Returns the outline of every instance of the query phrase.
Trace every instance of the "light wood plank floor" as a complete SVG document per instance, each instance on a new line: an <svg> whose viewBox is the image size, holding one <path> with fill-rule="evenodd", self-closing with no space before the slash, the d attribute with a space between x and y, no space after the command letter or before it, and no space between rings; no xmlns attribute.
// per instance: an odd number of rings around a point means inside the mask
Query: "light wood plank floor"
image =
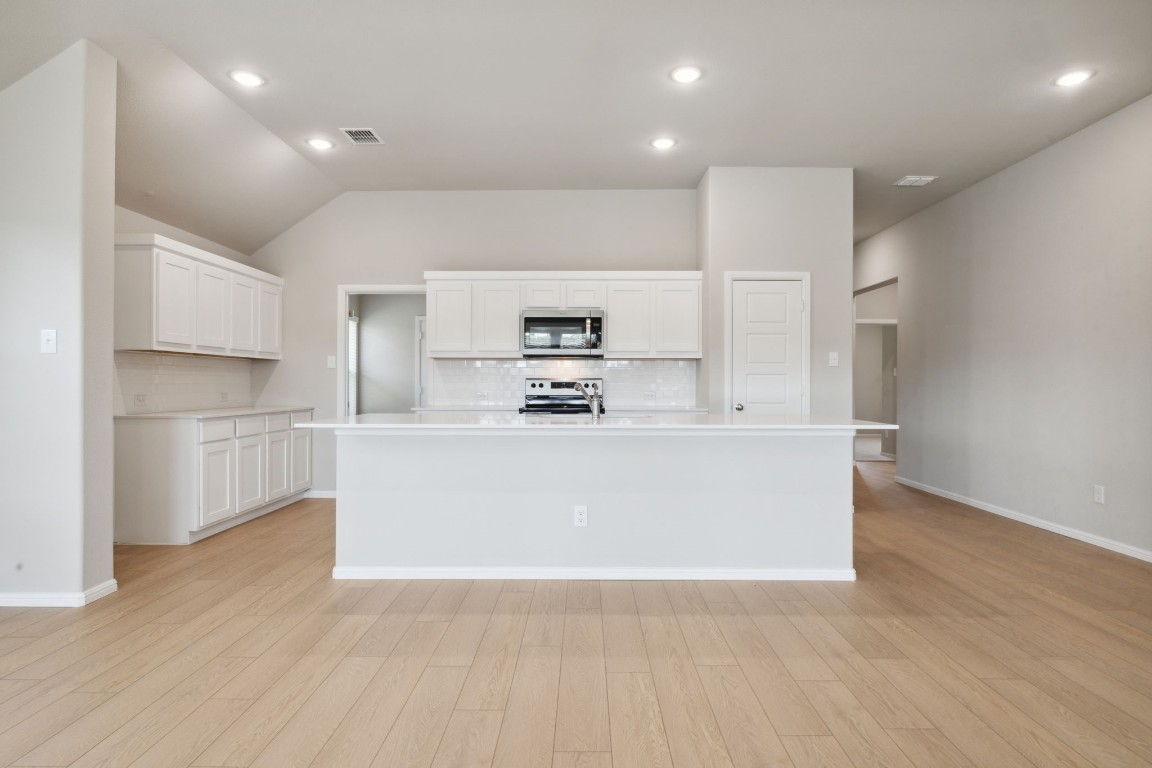
<svg viewBox="0 0 1152 768"><path fill-rule="evenodd" d="M333 502L308 500L190 547L117 547L118 592L83 609L0 609L0 766L234 766L597 768L819 766L1152 766L1152 566L893 484L892 463L857 467L856 583L712 582L333 582Z"/></svg>

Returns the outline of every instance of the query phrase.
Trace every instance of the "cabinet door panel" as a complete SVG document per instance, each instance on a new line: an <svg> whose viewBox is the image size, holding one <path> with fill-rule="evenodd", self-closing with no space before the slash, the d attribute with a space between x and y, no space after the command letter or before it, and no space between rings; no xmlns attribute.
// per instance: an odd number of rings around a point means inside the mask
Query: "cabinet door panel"
<svg viewBox="0 0 1152 768"><path fill-rule="evenodd" d="M608 284L606 290L605 327L605 355L626 356L647 356L651 349L651 327L652 313L651 306L652 284L645 281L623 281Z"/></svg>
<svg viewBox="0 0 1152 768"><path fill-rule="evenodd" d="M654 283L655 320L655 336L653 350L658 355L697 357L701 354L701 310L700 283L693 281L669 281Z"/></svg>
<svg viewBox="0 0 1152 768"><path fill-rule="evenodd" d="M312 484L312 433L310 429L294 429L292 433L291 462L291 492L296 493L310 488Z"/></svg>
<svg viewBox="0 0 1152 768"><path fill-rule="evenodd" d="M236 515L235 464L235 441L230 439L202 444L200 448L200 489L199 520L200 526L205 526Z"/></svg>
<svg viewBox="0 0 1152 768"><path fill-rule="evenodd" d="M198 264L197 268L195 333L197 349L206 349L212 352L223 352L228 348L230 331L230 287L231 277L230 273L222 269L204 264Z"/></svg>
<svg viewBox="0 0 1152 768"><path fill-rule="evenodd" d="M266 473L265 468L266 435L262 434L236 439L236 458L237 512L241 513L262 505L266 499L265 486Z"/></svg>
<svg viewBox="0 0 1152 768"><path fill-rule="evenodd" d="M526 309L546 308L561 309L562 302L561 282L556 280L530 280L521 282L522 300L522 306Z"/></svg>
<svg viewBox="0 0 1152 768"><path fill-rule="evenodd" d="M290 491L291 471L291 433L287 431L282 431L267 434L267 501L272 501L288 495Z"/></svg>
<svg viewBox="0 0 1152 768"><path fill-rule="evenodd" d="M565 307L569 309L605 309L604 283L597 281L576 280L578 281L564 281Z"/></svg>
<svg viewBox="0 0 1152 768"><path fill-rule="evenodd" d="M195 313L196 263L189 259L172 254L157 252L155 258L155 294L154 298L155 338L158 344L183 346L190 348L195 340Z"/></svg>
<svg viewBox="0 0 1152 768"><path fill-rule="evenodd" d="M258 352L262 354L277 355L281 353L281 287L266 283L259 283L259 339Z"/></svg>
<svg viewBox="0 0 1152 768"><path fill-rule="evenodd" d="M473 351L479 354L519 355L519 309L520 303L519 286L516 282L494 281L479 281L473 284Z"/></svg>
<svg viewBox="0 0 1152 768"><path fill-rule="evenodd" d="M439 353L468 353L472 347L472 283L468 281L429 281L427 285L427 311L428 353L434 356Z"/></svg>
<svg viewBox="0 0 1152 768"><path fill-rule="evenodd" d="M235 353L256 353L258 344L259 310L259 289L257 280L239 275L232 275L230 288L231 292L231 307L229 348Z"/></svg>

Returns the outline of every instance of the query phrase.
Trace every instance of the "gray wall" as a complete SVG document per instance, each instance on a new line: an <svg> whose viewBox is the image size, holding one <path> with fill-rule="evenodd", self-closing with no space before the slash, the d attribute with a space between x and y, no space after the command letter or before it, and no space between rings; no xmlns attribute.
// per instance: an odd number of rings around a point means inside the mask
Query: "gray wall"
<svg viewBox="0 0 1152 768"><path fill-rule="evenodd" d="M880 320L896 320L898 316L898 290L897 283L892 283L860 294L855 297L855 316L857 320L863 319Z"/></svg>
<svg viewBox="0 0 1152 768"><path fill-rule="evenodd" d="M898 341L898 328L894 325L882 326L881 375L881 422L899 425L899 415L897 410L898 380L896 373ZM896 455L899 430L882 430L881 453Z"/></svg>
<svg viewBox="0 0 1152 768"><path fill-rule="evenodd" d="M1151 96L857 245L855 285L862 287L899 276L900 306L898 413L901 426L900 477L1037 520L1042 524L1152 558L1152 395L1152 100ZM1107 506L1093 505L1092 484L1107 486Z"/></svg>
<svg viewBox="0 0 1152 768"><path fill-rule="evenodd" d="M643 190L639 191L531 191L357 192L343 194L253 254L253 265L284 278L284 358L281 362L253 364L253 395L257 404L315 405L317 419L335 416L337 396L336 370L326 369L326 356L336 354L337 323L343 321L336 309L337 284L422 284L424 270L577 269L603 270L696 269L696 192L692 190ZM315 435L315 490L330 491L335 489L333 437L325 430Z"/></svg>
<svg viewBox="0 0 1152 768"><path fill-rule="evenodd" d="M68 598L112 579L112 241L113 235L116 62L108 53L82 40L0 93L0 329L0 419L7 438L0 443L0 483L7 494L0 516L0 595L30 593ZM39 354L40 329L56 329L58 353Z"/></svg>
<svg viewBox="0 0 1152 768"><path fill-rule="evenodd" d="M417 355L415 351L415 318L425 314L426 298L422 295L364 295L359 297L359 413L382 413L405 412L416 406L415 389Z"/></svg>
<svg viewBox="0 0 1152 768"><path fill-rule="evenodd" d="M883 412L883 375L882 364L883 342L883 325L857 325L855 344L853 355L853 418L874 421L881 421Z"/></svg>
<svg viewBox="0 0 1152 768"><path fill-rule="evenodd" d="M704 271L705 355L699 370L698 397L714 411L721 412L724 398L723 330L724 324L724 272L738 270L811 272L811 414L835 418L850 418L852 407L852 169L839 168L716 168L710 168L699 186L700 268ZM828 352L839 352L839 367L828 367Z"/></svg>

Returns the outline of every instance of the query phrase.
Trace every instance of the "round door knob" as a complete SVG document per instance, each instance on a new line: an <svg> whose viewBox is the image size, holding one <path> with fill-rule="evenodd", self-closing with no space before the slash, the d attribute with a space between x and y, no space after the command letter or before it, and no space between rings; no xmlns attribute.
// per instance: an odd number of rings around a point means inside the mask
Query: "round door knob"
<svg viewBox="0 0 1152 768"><path fill-rule="evenodd" d="M741 403L737 403L735 406L735 410L738 411L743 411L745 406Z"/></svg>

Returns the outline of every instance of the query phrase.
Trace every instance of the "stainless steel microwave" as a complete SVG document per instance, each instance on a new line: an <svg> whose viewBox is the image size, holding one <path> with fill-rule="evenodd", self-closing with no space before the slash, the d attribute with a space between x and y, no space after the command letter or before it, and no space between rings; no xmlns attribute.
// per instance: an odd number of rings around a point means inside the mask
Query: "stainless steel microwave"
<svg viewBox="0 0 1152 768"><path fill-rule="evenodd" d="M523 356L560 357L604 357L604 312L600 310L526 310L521 314L521 352Z"/></svg>

